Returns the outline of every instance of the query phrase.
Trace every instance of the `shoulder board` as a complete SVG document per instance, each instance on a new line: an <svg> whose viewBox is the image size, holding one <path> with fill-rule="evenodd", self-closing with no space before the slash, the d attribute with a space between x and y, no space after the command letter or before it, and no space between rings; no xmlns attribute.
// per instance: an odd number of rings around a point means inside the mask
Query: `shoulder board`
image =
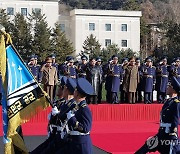
<svg viewBox="0 0 180 154"><path fill-rule="evenodd" d="M80 106L83 108L87 106L88 105L84 103Z"/></svg>
<svg viewBox="0 0 180 154"><path fill-rule="evenodd" d="M38 64L35 66L40 66L38 67L42 66Z"/></svg>
<svg viewBox="0 0 180 154"><path fill-rule="evenodd" d="M179 103L180 101L180 100L176 99L175 98L174 102Z"/></svg>
<svg viewBox="0 0 180 154"><path fill-rule="evenodd" d="M152 66L152 68L157 68L154 66Z"/></svg>

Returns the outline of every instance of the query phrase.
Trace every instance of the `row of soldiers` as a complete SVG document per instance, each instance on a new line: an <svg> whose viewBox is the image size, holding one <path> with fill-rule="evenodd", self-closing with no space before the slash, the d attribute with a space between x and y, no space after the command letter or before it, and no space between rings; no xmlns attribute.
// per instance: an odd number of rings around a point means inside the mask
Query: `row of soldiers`
<svg viewBox="0 0 180 154"><path fill-rule="evenodd" d="M88 95L92 95L94 90L90 83L86 79L82 78L78 78L76 82L71 78L68 78L65 76L61 78L61 81L58 87L57 94L58 97L57 100L53 102L52 107L53 107L51 112L48 116L49 121L48 128L48 139L45 141L32 151L31 150L30 154L51 154L49 153L58 154L93 154L92 148L92 144L90 136L90 132L92 127L92 115L90 110L86 102L86 98Z"/></svg>
<svg viewBox="0 0 180 154"><path fill-rule="evenodd" d="M122 103L130 103L141 102L144 97L144 103L148 104L152 103L153 99L153 91L156 90L157 92L157 102L162 103L166 98L166 91L168 84L171 80L172 76L176 77L179 82L180 80L180 57L176 58L171 65L167 65L167 57L163 57L159 63L155 66L153 66L153 62L151 57L146 58L144 63L141 63L140 59L133 57L129 59L125 57L120 65L118 62L118 55L113 55L109 61L102 65L102 61L101 58L90 58L88 63L88 59L84 54L81 58L81 62L75 62L73 56L67 56L66 61L62 64L57 64L55 60L55 54L50 57L46 58L45 63L41 66L37 64L37 57L33 56L28 64L28 66L37 80L44 85L45 89L49 94L52 101L55 96L56 85L63 75L71 78L76 81L79 77L86 78L90 82L94 89L94 95L87 98L88 103L101 103L102 95L102 86L105 82L106 97L106 101L113 104ZM45 69L49 62L50 68L54 68L52 72ZM118 97L120 91L120 102ZM45 75L45 81L42 79ZM47 87L49 83L50 87Z"/></svg>

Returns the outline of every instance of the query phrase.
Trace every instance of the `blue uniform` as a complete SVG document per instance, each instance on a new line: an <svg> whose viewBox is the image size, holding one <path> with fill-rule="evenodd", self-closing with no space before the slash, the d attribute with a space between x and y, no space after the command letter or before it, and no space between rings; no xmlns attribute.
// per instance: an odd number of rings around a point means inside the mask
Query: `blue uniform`
<svg viewBox="0 0 180 154"><path fill-rule="evenodd" d="M168 81L169 74L168 69L168 65L160 65L156 67L156 86L155 88L157 92L157 99L159 103L165 102L164 101L166 97L166 92Z"/></svg>
<svg viewBox="0 0 180 154"><path fill-rule="evenodd" d="M172 76L177 77L175 78L179 81L177 82L180 82L180 67L173 65L171 65L170 70Z"/></svg>
<svg viewBox="0 0 180 154"><path fill-rule="evenodd" d="M64 66L63 70L64 68L64 75L72 78L75 79L77 78L76 68L73 64L73 66L69 66L65 65Z"/></svg>
<svg viewBox="0 0 180 154"><path fill-rule="evenodd" d="M123 69L121 65L117 64L113 65L115 64L110 64L109 68L108 72L109 71L108 75L110 78L110 82L111 98L111 103L118 103L118 93L120 89L120 83L122 79Z"/></svg>
<svg viewBox="0 0 180 154"><path fill-rule="evenodd" d="M92 115L90 110L87 105L85 100L78 104L79 108L79 111L78 109L76 113L75 111L75 116L68 120L68 126L70 130L69 141L67 152L67 154L92 154L92 144L89 133L90 133L92 126Z"/></svg>
<svg viewBox="0 0 180 154"><path fill-rule="evenodd" d="M144 154L148 152L153 152L158 151L162 154L179 154L180 152L180 147L178 139L178 127L180 115L180 101L179 101L176 96L175 98L171 98L166 101L163 106L161 111L160 118L160 127L158 132L157 135L147 141L135 154ZM174 145L172 144L173 142L174 144Z"/></svg>
<svg viewBox="0 0 180 154"><path fill-rule="evenodd" d="M31 72L37 81L40 81L40 70L41 66L39 65L30 65L28 66Z"/></svg>
<svg viewBox="0 0 180 154"><path fill-rule="evenodd" d="M144 94L144 103L152 103L152 97L153 87L154 89L153 85L155 84L155 81L156 69L153 65L152 67L143 66L141 71L141 75L143 76L142 82Z"/></svg>

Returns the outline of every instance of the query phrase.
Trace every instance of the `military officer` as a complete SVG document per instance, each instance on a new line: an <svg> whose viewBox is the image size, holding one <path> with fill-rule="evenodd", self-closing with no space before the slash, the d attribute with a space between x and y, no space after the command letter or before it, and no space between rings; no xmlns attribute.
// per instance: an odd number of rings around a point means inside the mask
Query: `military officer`
<svg viewBox="0 0 180 154"><path fill-rule="evenodd" d="M172 76L176 77L176 78L180 83L180 57L176 57L178 58L175 58L175 63L171 65L170 69L171 75Z"/></svg>
<svg viewBox="0 0 180 154"><path fill-rule="evenodd" d="M180 152L180 147L178 137L178 129L180 114L180 101L178 98L178 97L180 94L180 84L175 77L172 77L171 85L169 85L167 89L167 94L171 97L165 101L160 114L160 125L158 133L153 137L147 140L145 144L138 150L134 153L137 154L145 154L149 152L153 152L157 151L161 153L162 154L179 154Z"/></svg>
<svg viewBox="0 0 180 154"><path fill-rule="evenodd" d="M30 62L28 63L28 67L36 80L39 82L40 80L40 65L38 65L36 61L37 61L36 58L37 60L37 56L36 55L32 55L30 59Z"/></svg>
<svg viewBox="0 0 180 154"><path fill-rule="evenodd" d="M132 104L135 104L136 97L135 95L138 83L139 83L139 76L138 67L139 66L135 65L135 58L133 57L129 59L129 63L125 68L124 66L125 74L123 82L123 90L127 93L128 97L128 102Z"/></svg>
<svg viewBox="0 0 180 154"><path fill-rule="evenodd" d="M91 84L94 89L94 93L95 92L93 96L88 96L87 99L87 103L90 104L90 103L97 104L97 97L99 89L99 86L101 82L101 74L100 70L101 71L99 66L96 65L96 60L95 58L91 58L88 64L87 63L86 72L86 78Z"/></svg>
<svg viewBox="0 0 180 154"><path fill-rule="evenodd" d="M104 78L104 74L102 66L102 61L100 57L97 57L96 60L96 66L99 68L100 72L99 81L100 79L99 86L97 96L97 103L100 104L101 103L102 95L102 86Z"/></svg>
<svg viewBox="0 0 180 154"><path fill-rule="evenodd" d="M76 66L74 64L74 58L72 56L68 56L66 59L67 63L68 64L64 65L64 75L68 77L73 78L76 82L77 75L76 70Z"/></svg>
<svg viewBox="0 0 180 154"><path fill-rule="evenodd" d="M68 148L66 154L92 154L92 144L90 136L90 132L92 127L92 114L86 102L86 96L94 94L94 90L90 83L85 79L84 78L81 78L77 79L77 88L74 93L74 97L78 105L79 109L74 113L70 111L67 113L68 123L68 127L70 130L68 140L69 138L69 142L67 146Z"/></svg>
<svg viewBox="0 0 180 154"><path fill-rule="evenodd" d="M157 101L160 103L164 102L164 101L166 97L166 92L168 81L169 74L168 69L167 61L167 57L163 57L161 61L160 60L160 64L156 67L156 84L155 88L157 92Z"/></svg>
<svg viewBox="0 0 180 154"><path fill-rule="evenodd" d="M140 69L142 69L141 72L143 77L142 81L143 85L144 97L144 103L147 104L151 104L152 102L152 94L155 83L155 72L156 70L154 66L152 66L152 59L150 57L146 58L146 64Z"/></svg>
<svg viewBox="0 0 180 154"><path fill-rule="evenodd" d="M112 58L113 61L112 64L109 65L108 71L108 75L110 78L110 82L111 86L110 84L111 88L110 86L111 95L110 96L112 105L113 104L117 104L119 103L118 99L118 95L120 87L120 83L122 79L123 68L122 67L119 63L118 65L118 57L117 55L113 55Z"/></svg>
<svg viewBox="0 0 180 154"><path fill-rule="evenodd" d="M141 65L142 67L140 58L136 58L136 65L138 66L138 70L140 77L139 75L140 79L139 77L139 82L137 86L136 97L136 102L142 102L142 92L141 94L142 90L142 80L141 71L140 73L141 69Z"/></svg>
<svg viewBox="0 0 180 154"><path fill-rule="evenodd" d="M111 82L110 84L111 75L110 77L108 73L110 72L108 71L110 68L110 64L112 64L112 60L111 57L108 61L108 63L106 63L103 67L104 76L105 80L105 84L106 96L106 101L107 103L111 103L111 96L110 98L111 92L110 88L111 86Z"/></svg>
<svg viewBox="0 0 180 154"><path fill-rule="evenodd" d="M121 101L119 102L124 103L128 103L128 98L127 94L123 89L123 85L122 84L124 80L125 74L125 67L127 67L129 59L127 58L123 58L122 61L123 75L122 73L123 78L122 76L122 82L120 86L120 91Z"/></svg>
<svg viewBox="0 0 180 154"><path fill-rule="evenodd" d="M77 73L78 71L78 77L81 77L86 78L86 72L87 60L88 60L87 56L83 55L82 57L81 55L81 62L78 66Z"/></svg>

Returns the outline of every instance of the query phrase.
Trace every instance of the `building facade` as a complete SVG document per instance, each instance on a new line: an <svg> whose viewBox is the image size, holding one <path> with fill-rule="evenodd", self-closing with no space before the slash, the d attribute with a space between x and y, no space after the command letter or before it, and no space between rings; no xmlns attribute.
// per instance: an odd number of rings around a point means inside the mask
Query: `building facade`
<svg viewBox="0 0 180 154"><path fill-rule="evenodd" d="M130 48L131 49L135 52L139 52L140 50L140 19L141 15L142 15L140 11L126 11L104 10L92 10L80 9L71 10L68 16L59 15L59 21L61 29L61 30L65 32L67 37L73 42L74 47L76 50L76 54L83 50L82 46L87 37L91 34L93 34L99 41L102 47L103 48L113 43L118 44L119 48L125 50Z"/></svg>
<svg viewBox="0 0 180 154"><path fill-rule="evenodd" d="M46 1L35 1L17 0L0 0L0 7L1 9L5 9L7 14L9 15L11 20L15 19L14 18L14 15L16 15L16 13L20 13L27 17L33 12L31 11L39 11L43 14L45 14L47 23L49 27L54 27L54 25L57 21L58 23L58 2L56 1L50 1L52 2Z"/></svg>

